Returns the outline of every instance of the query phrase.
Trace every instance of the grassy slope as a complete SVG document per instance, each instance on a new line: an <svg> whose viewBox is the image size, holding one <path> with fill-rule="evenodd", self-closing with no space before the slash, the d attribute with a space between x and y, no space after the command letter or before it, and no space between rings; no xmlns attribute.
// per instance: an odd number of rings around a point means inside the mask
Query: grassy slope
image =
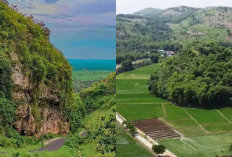
<svg viewBox="0 0 232 157"><path fill-rule="evenodd" d="M118 123L116 126L117 136L117 140L116 138L117 144L117 148L116 146L117 152L117 157L136 157L134 156L143 157L151 157L153 156L150 152L146 150L141 146L140 145L137 141L133 140L133 139L127 132L126 133Z"/></svg>
<svg viewBox="0 0 232 157"><path fill-rule="evenodd" d="M43 156L50 157L55 157L53 156L60 157L71 157L75 156L78 157L78 153L74 150L66 146L64 146L60 149L56 151L48 152L30 152L36 150L42 146L42 143L37 144L39 145L26 146L28 147L21 148L17 148L17 150L13 148L0 148L0 152L8 152L5 154L0 154L1 157L11 157L18 153L20 154L20 157L45 157Z"/></svg>
<svg viewBox="0 0 232 157"><path fill-rule="evenodd" d="M101 97L91 98L93 99L97 99L94 101L98 101L98 99L107 98L106 100L101 100L103 101L102 106L93 112L87 115L86 116L83 121L84 128L82 129L87 130L91 130L92 132L96 131L101 127L102 127L105 122L106 121L102 122L101 119L101 117L105 117L107 121L109 119L110 115L115 115L115 112L112 110L115 110L116 106L114 102L115 102L115 97L113 92L115 91L111 88L115 88L115 74L111 74L106 80L101 81L101 83L97 84L96 83L93 87L86 89L86 91L84 92L91 93L92 90L96 90L95 88L104 84L108 87L105 90L112 93L108 93L107 95L99 94L101 95L97 94ZM102 156L109 157L114 157L115 155L115 153L107 153L103 155L98 151L98 153L96 149L97 145L98 145L97 140L87 140L89 141L85 141L83 145L81 145L81 152L82 156L87 157L93 157L91 156L98 157Z"/></svg>
<svg viewBox="0 0 232 157"><path fill-rule="evenodd" d="M226 153L228 148L231 143L232 134L232 122L231 124L232 116L232 109L230 108L215 110L206 110L191 108L184 108L173 105L162 99L151 96L148 91L146 83L146 79L138 79L141 75L145 76L145 75L149 76L152 71L158 64L154 64L126 73L122 74L117 77L117 111L128 120L135 120L153 118L161 118L163 119L186 137L184 143L177 139L173 140L174 139L159 141L164 144L172 151L181 157L189 157L190 154L194 154L191 156L205 156L209 153L209 157L216 155L214 154L223 155ZM130 76L133 76L130 80ZM222 132L228 132L225 134ZM226 140L220 140L225 138Z"/></svg>
<svg viewBox="0 0 232 157"><path fill-rule="evenodd" d="M111 113L112 114L115 114L111 111L117 106L107 107L109 106L102 106L101 108L90 114L86 116L84 120L83 119L83 124L85 124L85 129L90 129L92 131L96 129L100 124L100 119L102 116L105 117L109 117ZM90 141L81 146L81 150L82 156L87 157L92 157L90 156L98 157L103 156L102 154L96 151L96 145L95 141ZM109 153L104 155L106 157L113 157L116 155L113 153Z"/></svg>

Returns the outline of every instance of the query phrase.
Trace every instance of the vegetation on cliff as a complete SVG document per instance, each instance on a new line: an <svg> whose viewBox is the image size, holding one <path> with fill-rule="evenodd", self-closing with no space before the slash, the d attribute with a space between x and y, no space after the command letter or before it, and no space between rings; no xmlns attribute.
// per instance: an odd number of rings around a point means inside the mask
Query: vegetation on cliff
<svg viewBox="0 0 232 157"><path fill-rule="evenodd" d="M42 117L39 108L44 105L50 108L65 108L72 104L73 98L72 80L71 77L71 67L61 52L54 47L49 41L50 30L42 23L36 23L32 16L23 15L18 13L15 7L9 7L6 1L0 1L0 135L3 136L0 141L2 147L9 144L11 140L13 146L21 146L21 144L13 144L16 143L28 143L29 137L28 139L21 136L13 129L16 121L18 120L18 108L26 104L30 105L33 111L27 111L32 112L32 116L35 121L35 126L41 127L41 119ZM48 95L45 100L42 94L47 92L43 90L49 89L53 89L55 97L59 98L55 102L53 98L49 101ZM23 92L26 96L20 95ZM4 140L9 140L4 144ZM27 86L24 84L30 84Z"/></svg>
<svg viewBox="0 0 232 157"><path fill-rule="evenodd" d="M10 93L12 93L12 88L7 88L12 86L12 83L10 83L11 77L11 66L12 66L20 62L23 66L23 70L26 74L31 76L31 83L36 84L32 92L36 93L38 91L40 83L44 83L52 87L58 87L60 92L59 95L63 105L65 102L67 97L71 94L72 90L71 71L71 67L60 51L57 50L49 41L49 31L47 27L45 27L43 23L35 23L33 17L28 17L24 15L20 14L15 10L9 7L4 3L0 1L0 44L1 60L4 60L1 63L1 67L3 74L1 72L1 78L5 78L8 82L1 82L1 91L7 95L7 99L11 98ZM36 101L37 98L33 98L35 99L31 101Z"/></svg>

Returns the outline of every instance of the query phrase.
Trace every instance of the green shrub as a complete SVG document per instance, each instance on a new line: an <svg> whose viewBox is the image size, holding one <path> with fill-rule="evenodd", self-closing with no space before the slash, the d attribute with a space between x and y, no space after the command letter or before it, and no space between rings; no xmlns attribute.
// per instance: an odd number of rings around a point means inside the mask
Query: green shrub
<svg viewBox="0 0 232 157"><path fill-rule="evenodd" d="M82 124L83 116L79 107L77 104L73 104L75 105L70 105L65 108L64 111L65 114L69 122L70 126L71 132L74 133L78 130L77 129L83 126Z"/></svg>
<svg viewBox="0 0 232 157"><path fill-rule="evenodd" d="M113 152L117 151L116 150L116 125L115 127L116 120L115 115L110 114L108 118L107 116L107 120L105 117L101 117L101 123L97 130L93 132L93 139L96 141L98 141L97 151L102 153L103 154Z"/></svg>
<svg viewBox="0 0 232 157"><path fill-rule="evenodd" d="M40 136L39 141L46 140L44 141L55 138L55 134L49 133L48 134L44 134Z"/></svg>
<svg viewBox="0 0 232 157"><path fill-rule="evenodd" d="M161 145L154 145L153 144L152 149L156 154L163 154L165 152L166 148L165 146Z"/></svg>
<svg viewBox="0 0 232 157"><path fill-rule="evenodd" d="M28 137L19 135L19 133L12 128L8 127L7 127L5 131L6 132L5 136L0 137L0 147L5 147L20 148L24 147L26 145L34 145L38 144L39 140L38 140L34 137Z"/></svg>
<svg viewBox="0 0 232 157"><path fill-rule="evenodd" d="M7 100L4 98L0 98L0 115L2 118L1 122L3 126L8 127L6 126L11 126L11 125L16 119L16 104L12 101Z"/></svg>
<svg viewBox="0 0 232 157"><path fill-rule="evenodd" d="M153 63L158 63L160 58L160 54L152 54L151 53L150 58Z"/></svg>
<svg viewBox="0 0 232 157"><path fill-rule="evenodd" d="M38 81L36 82L44 80L47 73L47 70L45 65L44 60L42 57L38 56L33 56L32 61L32 67L31 67L33 70L33 74L35 81Z"/></svg>
<svg viewBox="0 0 232 157"><path fill-rule="evenodd" d="M125 126L126 126L126 127L132 135L136 132L136 128L135 127L131 122L127 121L123 121L122 125Z"/></svg>
<svg viewBox="0 0 232 157"><path fill-rule="evenodd" d="M232 143L229 147L229 150L232 155Z"/></svg>
<svg viewBox="0 0 232 157"><path fill-rule="evenodd" d="M85 138L86 137L81 137L78 133L74 135L70 135L68 138L67 142L65 143L68 147L78 149L80 145L84 142Z"/></svg>
<svg viewBox="0 0 232 157"><path fill-rule="evenodd" d="M129 71L134 69L133 65L131 60L124 60L123 62L122 60L121 67L122 71Z"/></svg>
<svg viewBox="0 0 232 157"><path fill-rule="evenodd" d="M15 142L13 139L8 138L4 136L2 137L0 137L0 147L13 147Z"/></svg>
<svg viewBox="0 0 232 157"><path fill-rule="evenodd" d="M11 76L11 67L9 59L8 60L7 56L3 55L3 53L0 49L0 92L1 92L0 96L1 98L5 98L10 100L12 96L12 88L13 86Z"/></svg>

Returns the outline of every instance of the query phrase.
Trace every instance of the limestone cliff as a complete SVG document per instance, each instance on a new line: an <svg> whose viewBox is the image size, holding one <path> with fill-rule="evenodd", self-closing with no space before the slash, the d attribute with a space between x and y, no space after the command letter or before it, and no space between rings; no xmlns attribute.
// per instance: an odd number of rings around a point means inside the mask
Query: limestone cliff
<svg viewBox="0 0 232 157"><path fill-rule="evenodd" d="M33 112L33 108L29 105L25 104L27 105L20 106L18 109L17 113L18 117L18 121L15 123L15 127L18 132L23 135L36 135L37 137L43 134L49 133L60 134L67 134L69 131L69 125L64 118L60 111L53 108L47 107L39 107L38 114L40 115L36 115L37 113ZM39 117L36 116L39 116L41 119L38 121L34 120Z"/></svg>
<svg viewBox="0 0 232 157"><path fill-rule="evenodd" d="M61 101L59 97L59 92L55 85L53 86L46 85L45 83L41 83L39 86L31 81L33 77L30 69L23 70L23 65L19 62L19 58L17 54L12 52L11 55L11 60L15 62L14 66L12 68L12 78L14 87L13 90L13 100L16 102L24 102L18 107L17 114L18 118L17 122L15 122L14 126L17 131L23 135L30 135L28 136L34 135L39 136L43 134L49 133L60 134L65 134L69 132L69 126L64 116L58 107ZM37 103L33 103L33 99L37 98ZM36 93L36 97L34 91L41 91Z"/></svg>
<svg viewBox="0 0 232 157"><path fill-rule="evenodd" d="M13 8L11 8L6 4L0 1L0 63L0 98L9 100L17 104L16 114L18 118L12 125L20 134L30 136L34 135L39 136L45 133L65 134L69 132L69 126L68 121L65 117L63 110L72 101L72 92L73 92L71 75L72 69L68 62L60 51L58 50L50 43L49 38L50 30L42 23L36 23L32 17L20 14ZM9 72L5 70L10 68Z"/></svg>

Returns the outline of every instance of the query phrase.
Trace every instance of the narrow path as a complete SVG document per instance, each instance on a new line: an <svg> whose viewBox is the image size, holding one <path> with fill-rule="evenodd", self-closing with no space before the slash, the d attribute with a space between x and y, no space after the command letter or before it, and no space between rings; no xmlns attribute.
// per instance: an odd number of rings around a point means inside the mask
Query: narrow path
<svg viewBox="0 0 232 157"><path fill-rule="evenodd" d="M149 58L145 58L143 59L139 59L135 61L132 61L132 65L133 64L141 63L145 61L150 61L150 59ZM120 68L121 66L121 64L116 64L116 69Z"/></svg>
<svg viewBox="0 0 232 157"><path fill-rule="evenodd" d="M194 122L198 124L201 129L207 134L209 134L209 133L197 120L193 117L192 116L187 110L183 108L183 110L187 113L185 114L189 114L188 115Z"/></svg>
<svg viewBox="0 0 232 157"><path fill-rule="evenodd" d="M232 124L232 123L221 111L217 109L216 111L228 122L231 124Z"/></svg>
<svg viewBox="0 0 232 157"><path fill-rule="evenodd" d="M59 138L61 139L57 139L48 144L44 147L42 147L37 150L38 152L43 151L54 151L60 149L64 144L66 140L66 138Z"/></svg>
<svg viewBox="0 0 232 157"><path fill-rule="evenodd" d="M122 103L118 102L117 104L133 104L131 105L136 104L152 104L156 105L167 104L171 104L169 103Z"/></svg>
<svg viewBox="0 0 232 157"><path fill-rule="evenodd" d="M184 141L185 140L184 137L180 139L180 141L189 147L194 150L198 150L195 148L191 145Z"/></svg>
<svg viewBox="0 0 232 157"><path fill-rule="evenodd" d="M162 103L162 110L163 108L164 117L167 117L164 105L166 104Z"/></svg>
<svg viewBox="0 0 232 157"><path fill-rule="evenodd" d="M82 154L80 149L78 149L78 151L79 157L82 157Z"/></svg>
<svg viewBox="0 0 232 157"><path fill-rule="evenodd" d="M0 155L6 155L8 153L4 152L0 152Z"/></svg>

